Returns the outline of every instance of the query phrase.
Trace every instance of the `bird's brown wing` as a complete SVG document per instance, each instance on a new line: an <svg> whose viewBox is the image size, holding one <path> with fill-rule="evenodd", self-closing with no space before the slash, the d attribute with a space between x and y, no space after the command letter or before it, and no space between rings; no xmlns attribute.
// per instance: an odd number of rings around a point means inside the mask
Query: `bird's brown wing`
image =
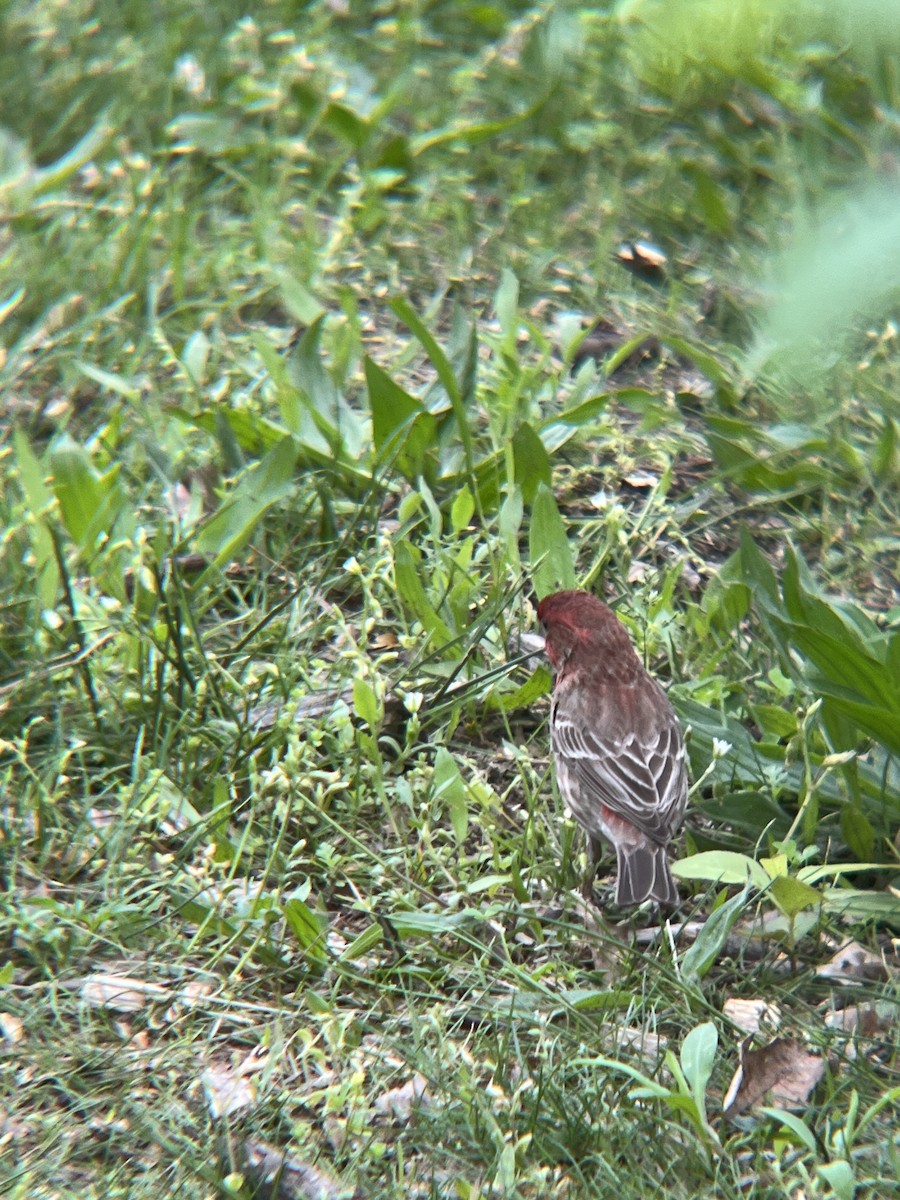
<svg viewBox="0 0 900 1200"><path fill-rule="evenodd" d="M687 779L683 741L674 715L645 736L634 731L606 738L557 711L553 713L552 742L554 752L564 757L567 768L598 801L633 824L657 844L665 845L670 841L681 820L687 800Z"/></svg>

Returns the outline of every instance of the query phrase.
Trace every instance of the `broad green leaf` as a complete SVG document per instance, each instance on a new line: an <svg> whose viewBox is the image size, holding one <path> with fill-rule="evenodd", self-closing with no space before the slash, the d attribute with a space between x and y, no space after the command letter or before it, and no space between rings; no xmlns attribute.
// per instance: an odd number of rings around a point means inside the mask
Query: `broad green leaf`
<svg viewBox="0 0 900 1200"><path fill-rule="evenodd" d="M346 141L356 149L361 149L369 139L371 132L371 125L353 109L347 105L332 101L327 105L323 117L324 124L336 135Z"/></svg>
<svg viewBox="0 0 900 1200"><path fill-rule="evenodd" d="M191 895L180 901L176 894L172 899L179 917L198 927L192 937L199 939L213 934L233 944L249 947L255 960L264 965L282 970L289 969L290 964L268 946L261 943L255 930L244 922L222 917L216 909Z"/></svg>
<svg viewBox="0 0 900 1200"><path fill-rule="evenodd" d="M672 872L677 878L685 880L702 880L716 883L745 885L749 883L761 890L765 889L770 881L770 877L761 865L748 856L731 851L716 850L702 852L672 863Z"/></svg>
<svg viewBox="0 0 900 1200"><path fill-rule="evenodd" d="M706 975L715 962L730 932L745 910L750 890L745 889L713 910L694 942L685 952L681 961L681 974L686 984L691 985Z"/></svg>
<svg viewBox="0 0 900 1200"><path fill-rule="evenodd" d="M822 901L822 894L814 888L794 877L786 875L777 875L772 881L768 891L778 907L787 917L794 918L805 909L820 905Z"/></svg>
<svg viewBox="0 0 900 1200"><path fill-rule="evenodd" d="M524 514L524 505L520 488L514 484L509 484L508 492L501 505L498 516L498 531L504 543L508 560L517 568L520 560L519 549L519 535Z"/></svg>
<svg viewBox="0 0 900 1200"><path fill-rule="evenodd" d="M53 494L44 480L44 471L34 452L28 439L21 429L13 432L13 443L16 448L16 460L22 485L25 489L25 497L32 512L39 514L44 510L53 498Z"/></svg>
<svg viewBox="0 0 900 1200"><path fill-rule="evenodd" d="M114 467L103 475L96 473L87 450L73 441L67 434L55 443L50 452L50 463L53 487L64 523L74 542L85 552L93 550L100 534L109 534L124 508L125 498L118 481L118 468Z"/></svg>
<svg viewBox="0 0 900 1200"><path fill-rule="evenodd" d="M527 681L512 691L493 690L488 697L489 706L507 712L520 708L529 707L539 698L549 693L552 682L550 673L548 668L540 665L532 674Z"/></svg>
<svg viewBox="0 0 900 1200"><path fill-rule="evenodd" d="M242 452L259 457L273 450L293 431L253 412L242 409L208 409L196 414L179 407L167 410L169 414L214 436L218 434L219 423L225 421ZM323 470L336 479L345 490L354 495L364 492L371 486L371 476L348 461L336 461L330 450L318 450L299 436L295 444L297 469L312 468Z"/></svg>
<svg viewBox="0 0 900 1200"><path fill-rule="evenodd" d="M174 405L168 412L185 423L193 425L212 435L217 433L217 417L223 415L242 451L259 457L271 450L283 440L291 431L287 428L245 409L228 409L221 415L221 409L206 409L195 414Z"/></svg>
<svg viewBox="0 0 900 1200"><path fill-rule="evenodd" d="M311 325L321 317L326 310L317 297L292 273L282 268L273 268L271 273L277 284L287 312L302 326L306 327Z"/></svg>
<svg viewBox="0 0 900 1200"><path fill-rule="evenodd" d="M825 879L837 879L844 875L871 872L883 871L886 863L864 862L850 862L846 863L811 865L802 867L797 871L797 878L804 883L811 885Z"/></svg>
<svg viewBox="0 0 900 1200"><path fill-rule="evenodd" d="M44 479L44 471L33 452L27 437L20 429L15 429L13 435L15 454L19 475L28 505L36 519L31 527L31 534L38 594L43 608L53 608L58 592L60 577L51 535L46 523L39 517L52 502L53 496Z"/></svg>
<svg viewBox="0 0 900 1200"><path fill-rule="evenodd" d="M886 483L900 478L900 437L897 430L897 423L886 413L882 413L882 418L884 426L872 456L872 471L879 483Z"/></svg>
<svg viewBox="0 0 900 1200"><path fill-rule="evenodd" d="M330 447L327 440L319 431L308 409L300 390L291 379L287 363L283 355L264 334L258 331L250 331L250 339L259 356L274 387L285 428L279 430L281 437L287 432L292 433L301 441L324 453L330 453ZM279 428L269 421L271 431ZM257 414L253 413L249 416L259 419Z"/></svg>
<svg viewBox="0 0 900 1200"><path fill-rule="evenodd" d="M380 452L397 432L415 416L426 411L420 401L407 392L384 372L372 359L366 356L364 364L372 423L372 431L375 450Z"/></svg>
<svg viewBox="0 0 900 1200"><path fill-rule="evenodd" d="M618 990L601 990L589 988L577 988L559 992L559 999L564 1002L566 1006L582 1011L609 1010L613 1009L626 1008L635 1003L636 999L634 992Z"/></svg>
<svg viewBox="0 0 900 1200"><path fill-rule="evenodd" d="M696 343L683 338L672 336L663 336L660 340L669 348L689 361L713 383L730 391L732 387L732 381L730 375L722 364L710 351Z"/></svg>
<svg viewBox="0 0 900 1200"><path fill-rule="evenodd" d="M453 634L428 599L422 581L421 555L405 538L394 546L394 574L397 591L400 598L421 624L426 633L434 637L440 646L452 641Z"/></svg>
<svg viewBox="0 0 900 1200"><path fill-rule="evenodd" d="M841 831L845 841L853 854L861 860L869 860L873 857L875 845L875 833L872 825L860 807L852 802L847 802L842 808L840 814Z"/></svg>
<svg viewBox="0 0 900 1200"><path fill-rule="evenodd" d="M764 733L772 734L781 739L790 738L797 734L798 722L795 713L771 704L755 704L750 707L753 718Z"/></svg>
<svg viewBox="0 0 900 1200"><path fill-rule="evenodd" d="M884 708L834 695L834 687L817 678L818 690L827 693L826 702L852 721L855 727L883 744L885 748L895 755L900 755L900 717L897 709Z"/></svg>
<svg viewBox="0 0 900 1200"><path fill-rule="evenodd" d="M197 387L205 382L207 367L212 347L208 337L202 329L196 331L189 337L182 350L181 359L185 369L193 382Z"/></svg>
<svg viewBox="0 0 900 1200"><path fill-rule="evenodd" d="M321 963L326 962L329 958L325 945L325 932L319 918L313 912L301 899L291 898L284 903L283 912L287 925L309 958Z"/></svg>
<svg viewBox="0 0 900 1200"><path fill-rule="evenodd" d="M475 909L465 909L455 912L440 912L432 913L415 910L391 912L387 915L391 925L400 936L418 935L432 937L455 932L468 926L483 924L485 919L484 914Z"/></svg>
<svg viewBox="0 0 900 1200"><path fill-rule="evenodd" d="M382 715L382 707L379 703L377 695L374 689L367 680L358 677L353 680L353 690L354 708L358 717L369 725L374 731L379 726Z"/></svg>
<svg viewBox="0 0 900 1200"><path fill-rule="evenodd" d="M458 493L451 507L451 525L454 532L458 533L467 528L473 517L475 510L474 500L468 484L464 484Z"/></svg>
<svg viewBox="0 0 900 1200"><path fill-rule="evenodd" d="M299 393L319 431L327 441L335 457L357 460L368 436L368 422L345 401L325 367L320 343L325 321L324 313L307 329L287 360L289 376Z"/></svg>
<svg viewBox="0 0 900 1200"><path fill-rule="evenodd" d="M266 135L262 130L230 116L223 116L216 113L196 113L186 112L177 115L166 127L166 133L173 144L173 150L181 155L188 151L198 151L212 157L241 155L261 145Z"/></svg>
<svg viewBox="0 0 900 1200"><path fill-rule="evenodd" d="M509 354L515 354L518 330L518 311L519 283L515 274L508 268L503 268L499 284L494 299L494 306L502 335L502 349Z"/></svg>
<svg viewBox="0 0 900 1200"><path fill-rule="evenodd" d="M706 1022L691 1030L684 1039L680 1053L680 1062L698 1110L705 1117L706 1108L705 1099L707 1086L713 1070L718 1044L718 1035L715 1025L711 1022Z"/></svg>
<svg viewBox="0 0 900 1200"><path fill-rule="evenodd" d="M754 542L746 527L742 527L740 537L740 561L744 581L752 590L755 598L763 597L776 605L780 605L777 582L774 571Z"/></svg>
<svg viewBox="0 0 900 1200"><path fill-rule="evenodd" d="M641 1085L641 1092L648 1098L667 1099L670 1094L669 1090L662 1085L657 1083L647 1075L629 1064L598 1055L584 1058L576 1058L572 1063L572 1067L587 1066L595 1068L603 1068L623 1075ZM631 1096L637 1095L637 1091L631 1091Z"/></svg>
<svg viewBox="0 0 900 1200"><path fill-rule="evenodd" d="M533 503L538 487L543 485L550 489L552 478L552 471L549 456L539 436L529 424L524 423L517 429L512 441L515 481L519 484L525 504L529 505Z"/></svg>
<svg viewBox="0 0 900 1200"><path fill-rule="evenodd" d="M441 746L436 752L433 774L434 797L447 807L455 837L458 843L462 843L465 839L468 826L468 792L457 765L451 754Z"/></svg>
<svg viewBox="0 0 900 1200"><path fill-rule="evenodd" d="M889 892L880 893L839 887L823 889L824 909L829 913L839 915L849 922L860 922L877 921L900 929L900 899Z"/></svg>
<svg viewBox="0 0 900 1200"><path fill-rule="evenodd" d="M557 590L577 587L572 551L568 542L566 529L552 492L546 484L540 483L537 488L532 509L529 532L529 552L532 568L534 587L539 599Z"/></svg>
<svg viewBox="0 0 900 1200"><path fill-rule="evenodd" d="M289 436L284 438L269 454L244 474L233 491L224 501L219 510L197 535L196 544L199 551L213 556L213 561L200 578L226 564L253 535L262 517L269 508L288 494L294 485L294 476L297 454L295 440Z"/></svg>
<svg viewBox="0 0 900 1200"><path fill-rule="evenodd" d="M383 941L384 935L382 926L374 922L355 938L342 952L340 956L340 961L350 961L368 953Z"/></svg>
<svg viewBox="0 0 900 1200"><path fill-rule="evenodd" d="M788 858L786 853L780 853L769 857L762 857L759 861L768 874L771 879L788 875Z"/></svg>
<svg viewBox="0 0 900 1200"><path fill-rule="evenodd" d="M119 127L115 120L108 120L109 113L104 111L78 142L59 158L48 165L32 173L29 190L33 196L39 196L60 187L84 166L92 160Z"/></svg>
<svg viewBox="0 0 900 1200"><path fill-rule="evenodd" d="M556 424L563 424L577 428L595 423L598 415L609 407L611 393L606 392L592 397L573 407L554 414L542 420L538 427L542 434Z"/></svg>
<svg viewBox="0 0 900 1200"><path fill-rule="evenodd" d="M461 121L447 128L434 130L413 139L411 143L412 154L417 157L425 153L432 148L457 141L467 145L478 144L510 129L519 124L527 121L541 109L548 98L548 94L542 94L538 100L527 108L512 116L496 120L477 123L466 123Z"/></svg>
<svg viewBox="0 0 900 1200"><path fill-rule="evenodd" d="M436 371L450 401L466 460L466 468L470 479L474 472L474 456L472 439L464 398L466 388L461 386L454 373L449 360L435 339L406 300L398 297L390 301L390 306L397 316L408 327L424 348Z"/></svg>
<svg viewBox="0 0 900 1200"><path fill-rule="evenodd" d="M414 483L421 476L433 478L435 469L426 469L426 459L434 452L437 442L438 420L416 399L398 385L370 359L365 359L365 371L372 422L373 441L377 454L387 456L394 455L396 466L409 482Z"/></svg>
<svg viewBox="0 0 900 1200"><path fill-rule="evenodd" d="M857 1183L855 1174L852 1164L845 1160L835 1160L828 1163L819 1165L816 1170L816 1174L822 1178L831 1190L836 1200L853 1200L857 1193Z"/></svg>
<svg viewBox="0 0 900 1200"><path fill-rule="evenodd" d="M778 1108L761 1106L756 1108L756 1112L763 1114L778 1122L794 1134L810 1153L815 1155L818 1150L814 1133L804 1121L797 1115Z"/></svg>

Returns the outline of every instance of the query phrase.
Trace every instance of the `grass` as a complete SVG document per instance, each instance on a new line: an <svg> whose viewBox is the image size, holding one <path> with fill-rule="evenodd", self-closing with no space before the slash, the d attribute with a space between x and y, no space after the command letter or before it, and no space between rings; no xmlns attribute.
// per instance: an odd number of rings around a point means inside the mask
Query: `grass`
<svg viewBox="0 0 900 1200"><path fill-rule="evenodd" d="M289 1153L280 1195L455 1197L881 1197L898 1177L896 1020L897 834L900 805L897 339L890 190L896 147L893 9L871 5L876 37L840 7L763 4L666 6L334 4L146 8L83 0L60 7L10 3L3 12L0 272L0 515L0 762L2 1189L13 1197L261 1196L260 1146ZM614 604L689 728L695 793L678 864L696 944L595 922L574 901L584 850L552 787L546 723L550 678L519 639L534 627L532 595L571 582L594 587ZM728 1000L776 1003L785 1035L823 1058L823 1080L797 1103L722 1115L741 1040ZM614 258L621 242L650 238L668 258L663 282L630 277ZM849 937L886 961L857 979L820 970ZM599 362L578 352L586 330L601 317L612 330ZM859 1036L838 1027L856 1005L863 1011Z"/></svg>

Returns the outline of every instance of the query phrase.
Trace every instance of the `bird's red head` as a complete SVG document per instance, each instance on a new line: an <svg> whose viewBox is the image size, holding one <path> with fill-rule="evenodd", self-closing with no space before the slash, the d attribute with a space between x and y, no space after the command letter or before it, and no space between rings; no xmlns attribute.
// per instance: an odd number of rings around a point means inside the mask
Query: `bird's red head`
<svg viewBox="0 0 900 1200"><path fill-rule="evenodd" d="M556 672L563 671L571 659L574 666L588 669L601 679L625 681L642 672L642 667L624 627L609 607L592 594L582 590L565 590L547 596L538 605L537 614L546 638L546 653Z"/></svg>

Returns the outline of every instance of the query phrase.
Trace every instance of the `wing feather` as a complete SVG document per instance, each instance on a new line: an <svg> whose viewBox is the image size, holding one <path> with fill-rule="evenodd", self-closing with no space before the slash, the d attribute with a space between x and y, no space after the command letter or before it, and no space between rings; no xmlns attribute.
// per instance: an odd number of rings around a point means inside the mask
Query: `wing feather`
<svg viewBox="0 0 900 1200"><path fill-rule="evenodd" d="M597 732L571 720L557 710L554 714L551 735L554 752L564 757L567 768L598 801L633 824L657 844L667 844L681 820L687 802L687 781L684 746L674 714L645 738L633 730L621 736L600 737Z"/></svg>

